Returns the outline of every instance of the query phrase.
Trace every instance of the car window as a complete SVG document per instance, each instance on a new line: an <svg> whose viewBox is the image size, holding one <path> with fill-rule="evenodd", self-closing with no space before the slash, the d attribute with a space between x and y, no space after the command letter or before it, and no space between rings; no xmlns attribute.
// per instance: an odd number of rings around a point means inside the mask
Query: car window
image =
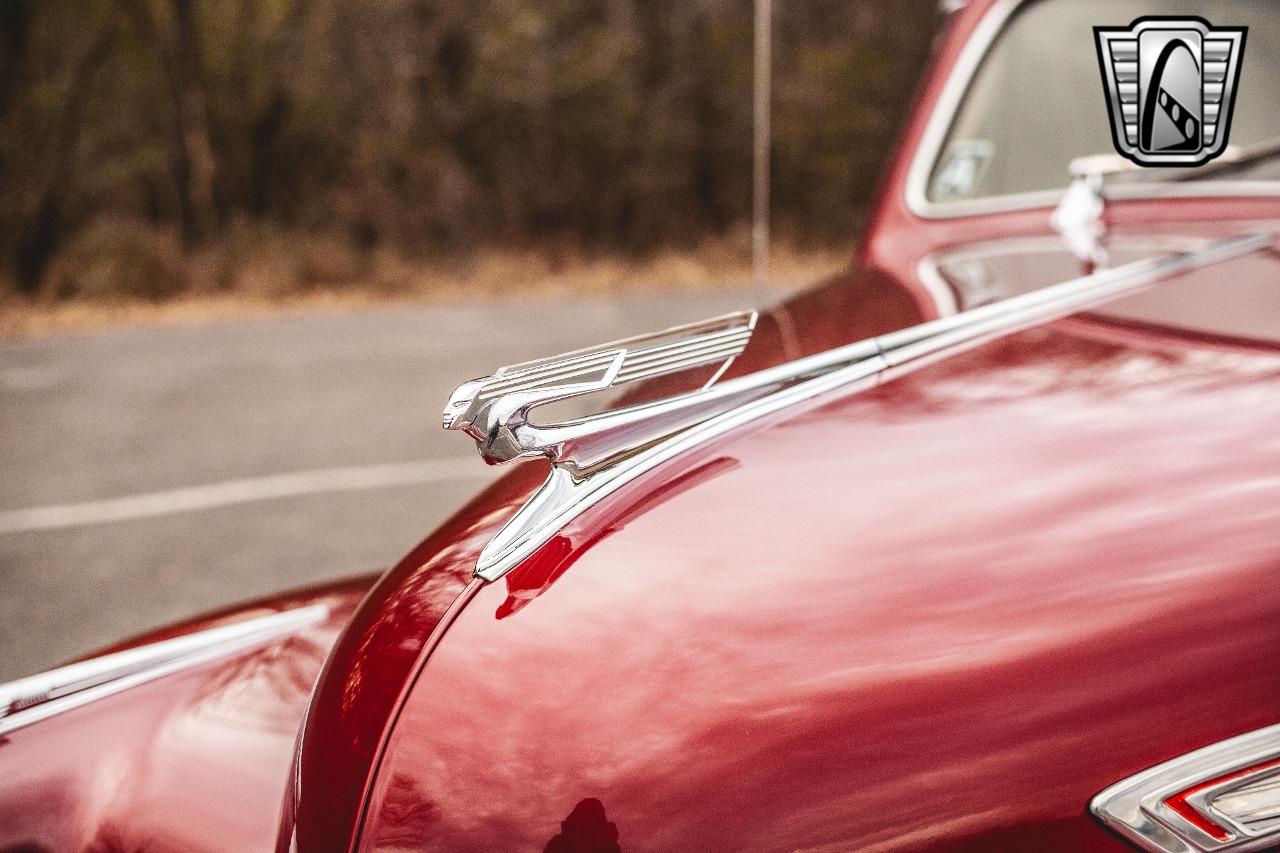
<svg viewBox="0 0 1280 853"><path fill-rule="evenodd" d="M1280 2L1265 0L1031 0L1019 7L993 42L964 95L930 173L925 195L930 202L968 200L1060 189L1067 183L1067 165L1075 157L1114 151L1093 31L1093 26L1126 26L1143 15L1199 16L1218 26L1248 26L1248 30L1229 141L1232 146L1245 146L1280 137ZM1224 181L1280 180L1280 159L1232 172Z"/></svg>

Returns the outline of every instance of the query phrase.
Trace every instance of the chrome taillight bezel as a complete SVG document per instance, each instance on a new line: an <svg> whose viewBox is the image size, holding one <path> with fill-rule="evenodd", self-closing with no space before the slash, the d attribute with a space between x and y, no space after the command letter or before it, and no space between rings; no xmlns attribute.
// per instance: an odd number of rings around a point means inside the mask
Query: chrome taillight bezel
<svg viewBox="0 0 1280 853"><path fill-rule="evenodd" d="M1242 853L1274 848L1280 838L1280 820L1260 829L1247 826L1214 806L1225 797L1251 785L1280 776L1280 724L1250 732L1195 751L1150 768L1104 790L1091 800L1090 809L1103 823L1142 848L1155 853L1214 853L1221 850Z"/></svg>

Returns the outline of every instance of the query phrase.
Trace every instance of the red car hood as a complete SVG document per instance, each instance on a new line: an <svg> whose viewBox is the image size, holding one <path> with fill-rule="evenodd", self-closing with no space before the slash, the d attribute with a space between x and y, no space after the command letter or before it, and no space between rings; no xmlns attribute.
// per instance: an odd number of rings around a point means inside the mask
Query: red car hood
<svg viewBox="0 0 1280 853"><path fill-rule="evenodd" d="M543 474L537 465L520 466L386 576L332 656L304 737L297 832L299 850L343 849L356 829L360 849L541 849L555 836L620 837L623 849L1095 850L1127 849L1086 815L1090 796L1133 772L1208 743L1280 720L1280 669L1264 663L1280 642L1280 393L1280 351L1079 318L1020 334L863 393L755 427L663 466L591 511L501 582L465 585L476 552ZM762 325L747 370L919 321L912 302L879 276L863 273L804 294ZM1241 261L1195 273L1209 288L1248 267Z"/></svg>

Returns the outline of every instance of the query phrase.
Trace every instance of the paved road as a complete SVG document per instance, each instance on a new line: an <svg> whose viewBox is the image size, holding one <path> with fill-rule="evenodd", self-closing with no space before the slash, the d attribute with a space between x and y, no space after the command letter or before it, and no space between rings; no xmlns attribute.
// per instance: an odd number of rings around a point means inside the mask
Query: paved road
<svg viewBox="0 0 1280 853"><path fill-rule="evenodd" d="M440 430L438 411L455 384L499 365L703 317L744 305L743 290L693 296L491 303L481 305L384 309L356 315L254 319L193 327L120 330L0 343L0 681L27 674L130 633L240 599L389 565L492 476L464 437Z"/></svg>

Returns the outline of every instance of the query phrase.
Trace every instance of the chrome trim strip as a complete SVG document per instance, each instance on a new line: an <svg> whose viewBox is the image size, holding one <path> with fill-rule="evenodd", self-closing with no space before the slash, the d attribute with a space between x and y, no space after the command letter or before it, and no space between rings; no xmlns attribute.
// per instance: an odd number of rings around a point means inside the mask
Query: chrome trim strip
<svg viewBox="0 0 1280 853"><path fill-rule="evenodd" d="M1267 835L1273 838L1280 832L1280 767L1271 767L1240 778L1230 779L1199 791L1187 797L1187 802L1199 812L1225 828L1242 837L1253 837ZM1254 806L1247 816L1228 813L1220 804L1231 797L1240 798L1251 794L1256 798L1264 797L1264 805Z"/></svg>
<svg viewBox="0 0 1280 853"><path fill-rule="evenodd" d="M325 620L331 611L327 605L316 604L216 627L67 665L0 685L0 735L164 676L251 648Z"/></svg>
<svg viewBox="0 0 1280 853"><path fill-rule="evenodd" d="M1224 841L1214 838L1187 821L1167 806L1164 801L1201 783L1280 756L1280 724L1244 734L1203 748L1148 769L1105 789L1092 799L1089 808L1104 824L1142 849L1156 853L1204 853L1221 850L1242 853L1275 847L1278 832L1236 836ZM1200 811L1202 803L1188 800ZM1215 822L1223 820L1215 814Z"/></svg>
<svg viewBox="0 0 1280 853"><path fill-rule="evenodd" d="M1059 204L1067 188L947 202L932 202L927 198L928 180L961 104L983 60L1010 17L1028 0L1000 0L989 9L962 49L934 106L908 168L904 189L904 200L910 212L924 219L947 219L1033 209L1052 208ZM1207 181L1164 184L1135 184L1106 188L1109 200L1146 200L1176 198L1269 197L1280 195L1280 182L1254 181ZM1064 163L1064 180L1067 174Z"/></svg>
<svg viewBox="0 0 1280 853"><path fill-rule="evenodd" d="M1002 237L965 244L931 253L923 257L917 264L917 276L931 293L946 293L945 298L938 300L940 315L950 314L986 303L974 300L961 283L955 281L943 271L943 267L973 261L982 261L994 256L1060 253L1068 252L1059 236L1030 235L1019 237ZM1157 234L1113 232L1110 248L1150 253L1192 251L1212 242L1212 237L1180 231ZM1271 224L1264 222L1241 222L1240 226L1264 229ZM998 283L993 295L999 295ZM942 310L945 305L951 310Z"/></svg>
<svg viewBox="0 0 1280 853"><path fill-rule="evenodd" d="M1243 255L1274 245L1271 234L1257 233L1220 241L1195 250L1145 259L749 374L697 391L559 424L543 425L529 423L527 401L493 400L492 409L503 416L485 421L473 436L486 460L500 462L541 454L553 462L548 478L480 553L474 575L490 581L498 579L548 541L571 520L625 484L663 462L746 423L836 390L846 394L869 388L944 357L1136 291L1173 275ZM488 380L475 380L460 387L449 404L470 396L476 384Z"/></svg>

